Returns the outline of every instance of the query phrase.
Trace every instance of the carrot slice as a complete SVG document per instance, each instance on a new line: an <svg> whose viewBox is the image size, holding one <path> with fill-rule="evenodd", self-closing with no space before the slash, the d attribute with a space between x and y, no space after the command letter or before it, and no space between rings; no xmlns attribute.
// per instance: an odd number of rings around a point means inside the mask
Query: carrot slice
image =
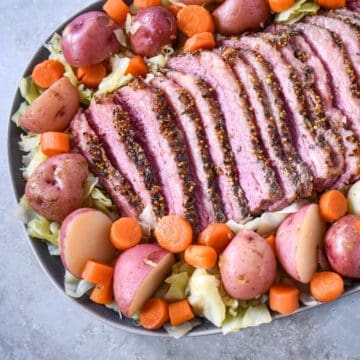
<svg viewBox="0 0 360 360"><path fill-rule="evenodd" d="M85 265L84 269L82 273L82 279L95 284L105 284L111 280L113 273L113 267L112 267L108 265L97 262L96 261L88 260Z"/></svg>
<svg viewBox="0 0 360 360"><path fill-rule="evenodd" d="M203 32L194 35L186 40L183 49L186 52L193 52L202 49L206 49L210 50L216 47L214 35L210 32Z"/></svg>
<svg viewBox="0 0 360 360"><path fill-rule="evenodd" d="M46 132L41 135L40 140L40 144L41 150L44 154L48 156L52 156L63 153L68 153L70 150L70 142L69 135L65 133L59 132Z"/></svg>
<svg viewBox="0 0 360 360"><path fill-rule="evenodd" d="M169 313L170 321L171 325L176 326L181 324L194 318L195 316L187 299L173 303L169 304Z"/></svg>
<svg viewBox="0 0 360 360"><path fill-rule="evenodd" d="M190 245L185 251L184 256L187 263L192 266L207 269L214 267L217 261L217 253L212 247L204 245Z"/></svg>
<svg viewBox="0 0 360 360"><path fill-rule="evenodd" d="M209 11L203 7L199 5L191 5L183 7L178 13L177 16L177 25L179 29L189 37L199 33L208 32L214 33L215 29L214 21Z"/></svg>
<svg viewBox="0 0 360 360"><path fill-rule="evenodd" d="M342 295L344 291L344 282L341 276L334 272L327 271L323 272L319 272L315 273L310 283L310 291L313 297L317 300L321 302L327 302L332 301L336 299Z"/></svg>
<svg viewBox="0 0 360 360"><path fill-rule="evenodd" d="M174 16L177 16L178 13L181 9L182 8L175 5L171 4L166 8L171 12L172 12Z"/></svg>
<svg viewBox="0 0 360 360"><path fill-rule="evenodd" d="M289 314L293 312L299 308L299 291L296 287L289 285L280 284L276 284L271 287L269 293L269 305L272 310L280 313L281 314Z"/></svg>
<svg viewBox="0 0 360 360"><path fill-rule="evenodd" d="M91 294L90 299L94 302L98 304L103 304L101 305L110 304L113 300L113 283L112 278L111 280L104 284L97 284L93 290Z"/></svg>
<svg viewBox="0 0 360 360"><path fill-rule="evenodd" d="M92 65L86 66L85 66L78 68L76 72L77 77L81 83L83 83L86 87L91 88L97 88L98 86L106 75L106 70L105 66L101 63L100 63Z"/></svg>
<svg viewBox="0 0 360 360"><path fill-rule="evenodd" d="M151 298L145 303L140 312L140 322L143 327L147 329L153 330L161 328L169 319L169 307L166 301L162 299L158 298Z"/></svg>
<svg viewBox="0 0 360 360"><path fill-rule="evenodd" d="M42 88L48 88L54 83L62 77L65 71L64 65L60 62L55 60L45 60L34 67L32 74L32 79L36 85Z"/></svg>
<svg viewBox="0 0 360 360"><path fill-rule="evenodd" d="M103 9L109 17L110 17L120 25L124 25L127 15L131 13L130 9L126 3L122 0L109 0L104 4Z"/></svg>
<svg viewBox="0 0 360 360"><path fill-rule="evenodd" d="M327 9L335 9L345 7L346 3L346 0L317 0L317 4L318 3L320 7Z"/></svg>
<svg viewBox="0 0 360 360"><path fill-rule="evenodd" d="M161 6L162 4L162 0L134 0L133 4L135 8L142 9L143 9L154 6Z"/></svg>
<svg viewBox="0 0 360 360"><path fill-rule="evenodd" d="M155 227L155 232L154 232L156 239L162 248L170 252L175 253L179 253L184 251L192 242L193 235L192 228L189 222L180 216L174 215L169 215L160 219Z"/></svg>
<svg viewBox="0 0 360 360"><path fill-rule="evenodd" d="M266 241L270 246L276 255L275 237L276 236L272 234L265 238Z"/></svg>
<svg viewBox="0 0 360 360"><path fill-rule="evenodd" d="M219 255L223 252L234 236L234 235L230 228L225 224L214 223L209 225L208 225L206 229L201 232L198 238L198 243L202 245L206 245L212 247Z"/></svg>
<svg viewBox="0 0 360 360"><path fill-rule="evenodd" d="M147 65L141 56L137 55L131 58L128 66L126 70L125 71L125 75L132 74L130 75L137 76L144 76L148 73L149 69Z"/></svg>
<svg viewBox="0 0 360 360"><path fill-rule="evenodd" d="M112 244L118 249L125 250L134 246L140 243L142 236L142 230L140 225L136 219L128 217L123 217L114 222L111 227L110 236Z"/></svg>
<svg viewBox="0 0 360 360"><path fill-rule="evenodd" d="M346 197L338 190L331 190L321 195L319 204L320 208L320 213L323 219L330 222L336 221L346 214L348 207L348 203Z"/></svg>
<svg viewBox="0 0 360 360"><path fill-rule="evenodd" d="M271 11L276 13L284 11L290 8L295 4L295 0L269 0L269 4L271 9Z"/></svg>

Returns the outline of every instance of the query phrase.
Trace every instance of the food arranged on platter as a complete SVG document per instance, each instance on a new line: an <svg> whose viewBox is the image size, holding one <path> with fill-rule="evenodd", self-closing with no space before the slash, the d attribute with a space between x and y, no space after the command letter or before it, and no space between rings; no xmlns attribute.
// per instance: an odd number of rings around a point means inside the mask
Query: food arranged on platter
<svg viewBox="0 0 360 360"><path fill-rule="evenodd" d="M329 0L265 0L185 1L136 0L130 7L121 0L108 0L101 11L91 11L78 16L48 42L49 57L35 66L31 74L21 80L20 90L24 100L12 120L24 130L18 144L24 152L22 174L27 184L16 213L26 224L29 235L46 241L51 255L59 255L65 268L65 292L72 297L89 296L91 301L108 307L148 330L164 328L174 337L182 336L206 319L226 333L270 322L274 313L290 314L302 306L335 300L344 293L347 284L360 278L360 98L360 67L357 57L360 50L360 3Z"/></svg>

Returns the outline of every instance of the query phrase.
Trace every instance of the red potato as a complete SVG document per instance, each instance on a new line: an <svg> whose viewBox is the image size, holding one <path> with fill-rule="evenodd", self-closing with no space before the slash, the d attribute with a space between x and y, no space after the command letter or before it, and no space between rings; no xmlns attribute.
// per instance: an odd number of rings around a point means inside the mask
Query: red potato
<svg viewBox="0 0 360 360"><path fill-rule="evenodd" d="M130 42L133 53L148 57L152 57L158 54L163 46L173 43L177 37L177 28L175 16L166 8L159 6L150 7L143 10L138 13L133 20L133 26L140 26L134 34L130 34Z"/></svg>
<svg viewBox="0 0 360 360"><path fill-rule="evenodd" d="M76 67L82 67L99 63L120 50L120 45L113 31L120 28L110 17L103 12L97 11L92 11L80 15L67 25L63 32L61 44L65 58L70 65Z"/></svg>
<svg viewBox="0 0 360 360"><path fill-rule="evenodd" d="M110 264L116 255L116 250L111 243L110 238L110 232L112 221L103 213L97 210L90 208L83 208L75 211L68 215L62 224L60 230L60 252L62 262L65 268L77 278L81 278L85 265L88 260L92 260L101 263Z"/></svg>
<svg viewBox="0 0 360 360"><path fill-rule="evenodd" d="M267 0L254 0L250 1L246 0L225 0L225 2L218 7L213 13L213 17L216 25L217 32L223 35L229 36L234 35L238 35L243 32L258 29L266 24L271 15L269 6Z"/></svg>
<svg viewBox="0 0 360 360"><path fill-rule="evenodd" d="M352 278L360 278L360 216L352 215L347 215L342 218L332 225L328 231L325 238L325 248L327 257L332 268L338 273L344 276Z"/></svg>
<svg viewBox="0 0 360 360"><path fill-rule="evenodd" d="M153 294L156 291L171 269L175 261L174 255L162 249L158 246L153 244L140 244L123 252L119 257L116 263L114 271L114 294L115 300L121 311L124 315L130 317L140 310L145 303Z"/></svg>
<svg viewBox="0 0 360 360"><path fill-rule="evenodd" d="M34 133L42 133L52 131L64 131L69 125L72 119L78 111L79 105L79 96L77 91L67 78L63 77L57 81L52 85L33 102L28 108L20 120L21 126L27 130Z"/></svg>
<svg viewBox="0 0 360 360"><path fill-rule="evenodd" d="M220 258L219 265L220 269L221 279L225 289L229 295L236 299L245 300L251 300L259 297L268 290L275 280L276 274L276 259L272 249L266 240L253 231L241 230L233 239L224 251Z"/></svg>
<svg viewBox="0 0 360 360"><path fill-rule="evenodd" d="M318 204L311 204L303 207L296 213L287 217L277 230L275 243L276 247L276 251L279 261L287 273L296 280L302 283L309 283L317 268L318 260L318 250L322 243L325 232L325 224L320 215Z"/></svg>
<svg viewBox="0 0 360 360"><path fill-rule="evenodd" d="M46 160L37 167L30 177L25 188L25 195L31 207L42 215L51 220L58 222L62 221L73 211L81 207L84 200L84 184L89 173L86 159L82 155L78 154L67 153L54 156Z"/></svg>

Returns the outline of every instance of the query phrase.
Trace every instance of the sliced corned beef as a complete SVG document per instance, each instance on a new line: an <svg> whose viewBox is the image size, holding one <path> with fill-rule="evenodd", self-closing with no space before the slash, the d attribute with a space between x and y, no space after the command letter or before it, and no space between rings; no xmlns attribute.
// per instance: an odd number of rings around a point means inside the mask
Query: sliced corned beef
<svg viewBox="0 0 360 360"><path fill-rule="evenodd" d="M254 119L254 114L248 102L246 95L242 86L237 80L231 69L225 62L220 55L209 51L204 51L193 55L190 54L182 56L173 57L168 63L168 67L185 73L189 72L204 79L215 91L217 95L225 121L229 137L230 143L234 152L236 162L239 172L240 183L247 199L249 208L252 213L256 214L266 209L282 197L282 193L273 170L268 164Z"/></svg>
<svg viewBox="0 0 360 360"><path fill-rule="evenodd" d="M188 92L174 82L174 81L163 76L157 76L151 81L151 85L158 88L163 91L171 108L176 116L179 128L183 131L188 147L191 160L190 166L193 166L192 171L196 175L197 189L196 193L197 201L200 205L200 216L203 228L210 223L218 223L225 222L226 218L224 214L223 207L217 184L217 176L216 169L208 150L208 144L200 116L195 106L194 100Z"/></svg>
<svg viewBox="0 0 360 360"><path fill-rule="evenodd" d="M116 94L116 102L120 104L124 110L128 112L130 116L132 124L137 132L137 136L146 153L152 161L152 163L158 173L163 192L167 200L168 204L169 213L186 217L194 226L195 231L200 231L199 210L196 203L196 184L191 173L190 161L187 150L183 134L178 128L172 112L167 103L165 95L158 89L151 88L138 78L127 86L118 90Z"/></svg>
<svg viewBox="0 0 360 360"><path fill-rule="evenodd" d="M72 121L70 127L71 138L73 144L87 160L91 171L98 177L101 184L107 191L118 209L120 214L124 216L135 217L139 216L144 208L144 205L141 200L125 177L114 167L106 155L101 143L97 136L90 126L84 114L80 111Z"/></svg>
<svg viewBox="0 0 360 360"><path fill-rule="evenodd" d="M294 141L296 141L296 147L304 162L308 165L312 172L314 179L314 185L315 189L324 189L326 185L333 183L336 178L334 166L328 144L323 137L319 137L312 123L306 104L305 98L300 80L297 75L296 70L291 67L284 59L279 51L270 42L263 38L256 36L245 36L235 40L226 40L221 43L234 47L238 47L259 52L272 66L275 75L281 87L282 95L285 102Z"/></svg>
<svg viewBox="0 0 360 360"><path fill-rule="evenodd" d="M233 48L222 48L222 55L230 65L240 81L243 85L251 106L254 111L256 122L267 156L271 162L271 165L275 172L279 184L283 193L283 198L269 207L269 211L280 209L294 202L297 197L300 185L298 180L296 171L292 166L287 157L283 149L271 109L265 92L255 72L241 57L241 53Z"/></svg>
<svg viewBox="0 0 360 360"><path fill-rule="evenodd" d="M236 168L234 153L231 148L225 126L225 122L213 89L211 89L205 81L190 74L186 74L175 71L169 71L166 76L171 78L189 93L193 98L204 128L209 146L208 150L216 168L218 179L218 184L224 206L224 210L227 218L237 221L243 220L249 216L246 200L239 183L238 172Z"/></svg>
<svg viewBox="0 0 360 360"><path fill-rule="evenodd" d="M143 149L135 138L135 135L130 123L129 115L121 109L120 105L115 105L113 101L113 96L107 96L94 99L86 113L87 118L91 126L95 131L101 140L106 152L116 168L126 177L142 200L145 206L149 206L152 217L152 222L155 223L156 219L163 216L167 213L166 201L162 193L154 171L145 154Z"/></svg>

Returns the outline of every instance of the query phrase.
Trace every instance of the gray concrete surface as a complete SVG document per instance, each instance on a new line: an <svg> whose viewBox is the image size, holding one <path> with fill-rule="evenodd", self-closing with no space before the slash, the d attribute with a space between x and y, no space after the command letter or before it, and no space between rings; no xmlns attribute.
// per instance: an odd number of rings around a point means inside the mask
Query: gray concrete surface
<svg viewBox="0 0 360 360"><path fill-rule="evenodd" d="M91 2L84 0L0 0L0 132L1 136L0 183L0 360L27 359L41 360L90 359L104 360L109 359L192 359L335 359L360 359L360 295L354 295L331 304L275 322L269 325L247 330L233 335L183 339L178 341L137 336L109 327L71 303L54 287L40 267L33 255L22 227L11 215L15 204L8 176L6 148L6 132L11 101L19 78L32 54L53 29L73 13Z"/></svg>

